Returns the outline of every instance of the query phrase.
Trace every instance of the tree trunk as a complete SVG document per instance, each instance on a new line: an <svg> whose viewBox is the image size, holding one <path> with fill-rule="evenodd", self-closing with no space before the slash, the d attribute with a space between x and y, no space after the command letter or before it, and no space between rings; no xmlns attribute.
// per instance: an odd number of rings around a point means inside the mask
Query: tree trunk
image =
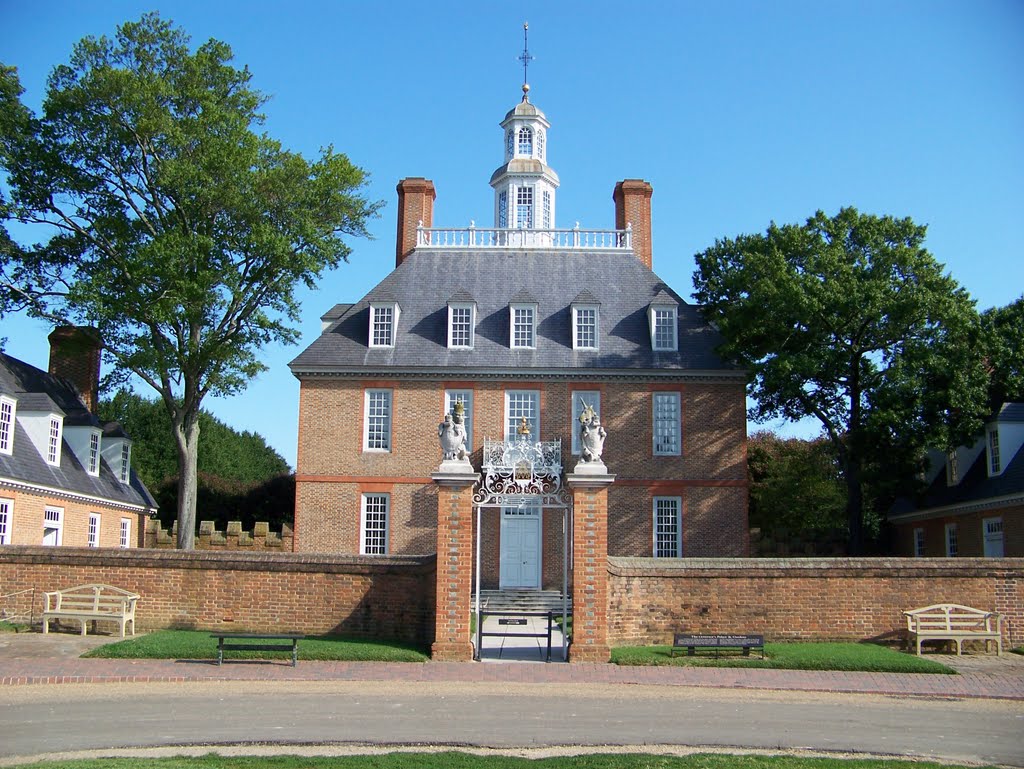
<svg viewBox="0 0 1024 769"><path fill-rule="evenodd" d="M177 548L185 550L193 550L195 546L195 524L196 520L198 475L197 468L199 436L200 432L198 418L194 418L184 424L174 427L177 441L179 477L178 481Z"/></svg>
<svg viewBox="0 0 1024 769"><path fill-rule="evenodd" d="M860 556L864 554L863 509L863 491L861 481L861 467L858 459L848 457L845 471L847 490L847 511L849 531L849 555Z"/></svg>

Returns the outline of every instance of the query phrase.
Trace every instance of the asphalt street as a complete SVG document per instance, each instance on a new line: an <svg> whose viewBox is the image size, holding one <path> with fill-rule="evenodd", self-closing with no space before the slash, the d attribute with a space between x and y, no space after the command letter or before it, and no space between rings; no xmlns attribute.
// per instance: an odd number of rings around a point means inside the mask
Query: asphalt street
<svg viewBox="0 0 1024 769"><path fill-rule="evenodd" d="M923 757L964 762L1024 766L1024 703L1019 701L931 699L873 695L738 690L632 685L567 684L356 682L246 682L17 686L0 688L0 765L14 765L31 756L116 748L197 745L267 744L278 746L357 744L528 747L560 745L701 746L798 749Z"/></svg>

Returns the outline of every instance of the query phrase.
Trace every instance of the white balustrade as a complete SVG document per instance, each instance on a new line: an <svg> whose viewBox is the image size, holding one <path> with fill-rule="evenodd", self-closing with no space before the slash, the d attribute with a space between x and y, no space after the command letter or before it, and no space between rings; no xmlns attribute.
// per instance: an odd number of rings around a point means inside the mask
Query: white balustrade
<svg viewBox="0 0 1024 769"><path fill-rule="evenodd" d="M561 229L478 228L473 226L465 228L428 228L421 225L417 229L417 246L441 249L494 249L499 248L518 249L599 250L632 250L632 230L630 226L623 230Z"/></svg>

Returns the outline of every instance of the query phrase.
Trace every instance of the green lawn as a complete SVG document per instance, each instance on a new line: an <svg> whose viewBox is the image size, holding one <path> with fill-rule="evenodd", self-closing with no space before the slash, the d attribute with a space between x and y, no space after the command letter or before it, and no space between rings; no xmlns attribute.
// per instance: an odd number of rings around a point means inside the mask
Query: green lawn
<svg viewBox="0 0 1024 769"><path fill-rule="evenodd" d="M97 647L82 656L89 657L112 658L189 659L215 659L217 655L217 640L211 637L209 631L163 630ZM298 648L300 660L335 660L401 662L425 662L430 658L425 649L411 644L390 643L332 636L310 636L299 641ZM289 652L225 652L225 659L291 659Z"/></svg>
<svg viewBox="0 0 1024 769"><path fill-rule="evenodd" d="M332 757L328 758L284 756L267 758L245 757L225 757L213 754L195 758L125 759L49 762L26 765L25 769L967 769L958 765L892 760L800 758L789 756L739 756L703 754L681 757L640 754L601 754L540 759L500 756L480 756L456 752L439 753L395 753L371 756Z"/></svg>
<svg viewBox="0 0 1024 769"><path fill-rule="evenodd" d="M696 656L687 658L685 650L676 650L676 657L670 657L670 646L619 647L612 650L612 662L621 665L677 665L847 671L956 674L951 668L936 662L878 645L863 643L765 643L766 659L762 660L757 652L751 651L750 656L745 658L738 650L722 650L717 660L712 650L699 650Z"/></svg>

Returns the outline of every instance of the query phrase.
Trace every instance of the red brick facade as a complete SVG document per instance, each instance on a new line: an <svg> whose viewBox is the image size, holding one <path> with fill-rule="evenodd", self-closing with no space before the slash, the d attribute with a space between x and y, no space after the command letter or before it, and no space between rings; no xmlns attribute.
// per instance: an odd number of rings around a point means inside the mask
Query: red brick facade
<svg viewBox="0 0 1024 769"><path fill-rule="evenodd" d="M144 513L124 509L98 500L87 502L72 498L21 491L8 488L0 488L0 500L8 501L8 536L10 545L39 545L43 543L44 512L47 507L61 510L61 533L60 542L61 546L88 547L88 529L91 514L99 514L98 543L99 547L120 547L121 519L130 520L130 529L128 547L135 548L143 545L147 518Z"/></svg>
<svg viewBox="0 0 1024 769"><path fill-rule="evenodd" d="M951 523L956 525L957 553L958 557L979 557L984 555L984 523L986 519L1001 518L1003 529L1003 553L1005 557L1024 557L1024 506L1014 506L962 514L939 515L920 521L902 521L895 524L897 552L903 556L915 556L916 530L921 528L924 533L924 557L942 557L946 555L946 526Z"/></svg>

